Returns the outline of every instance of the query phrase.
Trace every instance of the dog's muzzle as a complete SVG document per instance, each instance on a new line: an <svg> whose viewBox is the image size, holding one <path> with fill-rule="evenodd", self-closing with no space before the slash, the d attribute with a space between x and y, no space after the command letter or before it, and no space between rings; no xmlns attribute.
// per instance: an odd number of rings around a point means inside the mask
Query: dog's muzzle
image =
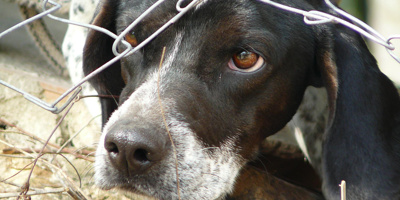
<svg viewBox="0 0 400 200"><path fill-rule="evenodd" d="M219 147L208 148L199 139L189 121L194 121L188 115L181 112L182 108L176 105L187 105L190 94L184 94L181 90L173 92L179 86L188 86L182 83L157 87L157 73L154 77L150 78L132 93L128 99L113 113L105 127L97 149L95 176L96 182L102 189L120 188L130 191L141 193L158 198L167 199L178 199L178 189L181 199L217 199L227 194L232 190L236 176L244 162L234 149L235 137L229 138L221 143ZM161 99L158 92L161 92Z"/></svg>

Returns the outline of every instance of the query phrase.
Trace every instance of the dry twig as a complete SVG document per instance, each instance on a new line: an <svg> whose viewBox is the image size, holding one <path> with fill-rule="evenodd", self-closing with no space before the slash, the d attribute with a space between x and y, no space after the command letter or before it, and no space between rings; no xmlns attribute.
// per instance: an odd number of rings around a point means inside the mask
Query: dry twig
<svg viewBox="0 0 400 200"><path fill-rule="evenodd" d="M86 160L92 162L94 162L94 160L85 156L87 155L92 153L93 152L83 153L78 153L74 150L76 149L64 148L63 150L60 146L50 142L48 142L47 145L56 149L62 149L61 151L61 153L65 153L70 154L78 158ZM4 119L0 118L0 123L2 123L6 125L7 126L15 128L15 129L19 131L17 133L27 136L36 141L38 141L44 144L46 143L46 140L43 139L21 128L11 123ZM0 133L9 133L9 131L1 130L0 129ZM50 152L52 151L50 150L46 150ZM7 154L11 154L9 153L4 153ZM81 154L87 154L86 155L83 155Z"/></svg>
<svg viewBox="0 0 400 200"><path fill-rule="evenodd" d="M50 194L59 193L68 192L68 189L66 188L51 188L53 189L38 190L34 191L30 191L25 194L28 196L39 195ZM7 198L16 197L20 197L20 193L0 193L0 198Z"/></svg>
<svg viewBox="0 0 400 200"><path fill-rule="evenodd" d="M174 141L168 127L167 121L166 121L164 108L161 100L160 87L160 75L162 66L164 59L166 48L167 47L164 47L162 52L162 56L160 61L158 73L157 87L158 99L160 107L163 120L164 124L173 148L175 162L176 172L177 191L178 198L179 200L181 199L180 194L180 184L179 177L178 162L176 148Z"/></svg>
<svg viewBox="0 0 400 200"><path fill-rule="evenodd" d="M76 158L81 158L91 162L94 162L94 160L87 157L89 156L93 156L93 152L94 154L95 150L86 150L84 149L80 150L73 148L64 148L59 152L52 150L45 149L42 153L45 154L57 154L59 153L72 154L71 152L73 152L73 154ZM40 149L22 148L19 149L15 148L7 148L3 149L3 154L7 155L14 154L20 154L23 153L19 150L22 150L28 153L36 153L40 151Z"/></svg>

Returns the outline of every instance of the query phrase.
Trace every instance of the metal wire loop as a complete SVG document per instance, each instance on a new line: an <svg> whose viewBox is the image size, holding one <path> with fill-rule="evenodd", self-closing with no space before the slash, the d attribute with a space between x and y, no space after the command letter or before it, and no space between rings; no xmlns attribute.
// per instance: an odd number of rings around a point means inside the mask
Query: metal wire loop
<svg viewBox="0 0 400 200"><path fill-rule="evenodd" d="M394 51L396 49L391 49L387 48L387 51L392 57L394 59L398 62L400 63L400 57L396 55ZM399 39L400 39L400 35L393 35L395 36L391 36L387 41L388 44L392 44L392 40Z"/></svg>
<svg viewBox="0 0 400 200"><path fill-rule="evenodd" d="M313 25L323 24L327 23L334 22L334 17L331 15L318 11L313 10L305 13L304 14L304 20L306 24Z"/></svg>
<svg viewBox="0 0 400 200"><path fill-rule="evenodd" d="M177 11L181 11L185 8L181 6L182 4L185 0L178 0L178 1L176 5L176 9Z"/></svg>
<svg viewBox="0 0 400 200"><path fill-rule="evenodd" d="M195 4L192 4L194 2L196 2L197 5L197 2L201 2L199 1L195 1L197 0L192 1L192 3L191 3L184 7L181 6L182 4L185 0L178 0L177 4L176 5L176 10L180 12L182 11L189 6L191 6L191 7L195 5Z"/></svg>

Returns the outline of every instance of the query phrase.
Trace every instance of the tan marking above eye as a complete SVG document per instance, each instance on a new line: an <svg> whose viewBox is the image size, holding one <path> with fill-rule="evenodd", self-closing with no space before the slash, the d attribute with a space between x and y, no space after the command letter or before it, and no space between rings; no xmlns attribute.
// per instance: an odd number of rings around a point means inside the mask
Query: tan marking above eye
<svg viewBox="0 0 400 200"><path fill-rule="evenodd" d="M130 32L132 33L129 33L125 35L125 39L132 47L136 47L138 44L137 38L136 37L134 33L135 32Z"/></svg>

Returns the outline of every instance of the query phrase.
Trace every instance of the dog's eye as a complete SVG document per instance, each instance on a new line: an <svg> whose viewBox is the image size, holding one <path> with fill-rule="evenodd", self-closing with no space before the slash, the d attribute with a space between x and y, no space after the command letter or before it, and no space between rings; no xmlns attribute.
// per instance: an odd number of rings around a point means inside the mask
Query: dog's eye
<svg viewBox="0 0 400 200"><path fill-rule="evenodd" d="M263 66L264 62L264 59L256 53L248 51L240 51L242 52L235 53L231 59L228 64L230 69L243 72L251 72L255 71Z"/></svg>
<svg viewBox="0 0 400 200"><path fill-rule="evenodd" d="M125 39L132 47L136 47L138 44L138 42L134 33L135 32L130 32L132 33L129 33L125 35Z"/></svg>

